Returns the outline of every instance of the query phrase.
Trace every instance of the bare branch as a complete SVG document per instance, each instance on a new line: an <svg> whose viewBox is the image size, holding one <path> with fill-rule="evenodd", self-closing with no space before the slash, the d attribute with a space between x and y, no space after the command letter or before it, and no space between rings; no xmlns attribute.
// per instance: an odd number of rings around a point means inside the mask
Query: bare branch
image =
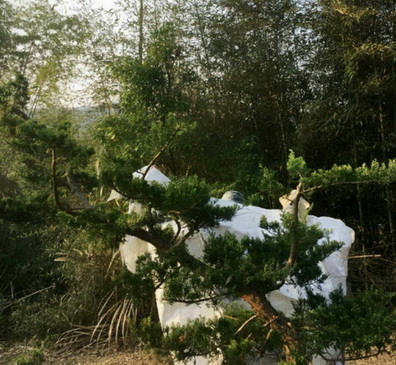
<svg viewBox="0 0 396 365"><path fill-rule="evenodd" d="M201 303L207 301L212 301L220 298L223 295L216 295L214 296L206 297L192 300L194 299L189 300L177 298L179 299L175 300L174 301L178 303L192 304Z"/></svg>
<svg viewBox="0 0 396 365"><path fill-rule="evenodd" d="M174 139L179 131L180 131L180 128L177 128L174 132L170 138L163 146L150 162L142 176L143 180L145 178L148 172L158 159L161 155L168 147Z"/></svg>
<svg viewBox="0 0 396 365"><path fill-rule="evenodd" d="M287 267L293 266L295 262L297 257L298 251L299 241L295 231L293 237L293 238L290 249L289 257L287 261ZM300 182L296 189L296 196L292 203L293 205L293 219L295 224L298 224L299 219L298 215L299 211L298 212L299 206L299 202L302 195L302 183Z"/></svg>
<svg viewBox="0 0 396 365"><path fill-rule="evenodd" d="M28 298L43 292L53 288L56 286L53 283L52 285L34 292L16 300L1 308L0 309L2 311L10 307L15 304L20 302Z"/></svg>
<svg viewBox="0 0 396 365"><path fill-rule="evenodd" d="M253 320L256 318L258 318L258 315L256 314L252 316L241 325L235 333L234 335L236 335L241 331L242 331L243 328Z"/></svg>
<svg viewBox="0 0 396 365"><path fill-rule="evenodd" d="M349 256L348 259L356 259L373 258L380 258L383 256L379 254L373 254L371 255L363 255L353 256Z"/></svg>
<svg viewBox="0 0 396 365"><path fill-rule="evenodd" d="M378 349L375 353L366 355L355 356L351 356L345 357L345 360L348 361L352 361L361 360L365 359L379 356L380 354L387 353L387 351L386 349L380 350L382 349Z"/></svg>
<svg viewBox="0 0 396 365"><path fill-rule="evenodd" d="M325 185L319 185L309 188L302 190L301 193L303 194L307 193L321 189L334 186L347 185L352 185L367 184L378 183L378 180L367 180L363 181L358 181L340 182L336 182Z"/></svg>

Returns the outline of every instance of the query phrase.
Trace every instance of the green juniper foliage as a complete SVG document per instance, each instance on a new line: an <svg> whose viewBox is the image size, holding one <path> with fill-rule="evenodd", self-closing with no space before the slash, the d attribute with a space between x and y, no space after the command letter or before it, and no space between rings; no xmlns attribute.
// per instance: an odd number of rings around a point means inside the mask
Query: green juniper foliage
<svg viewBox="0 0 396 365"><path fill-rule="evenodd" d="M387 346L394 344L393 337L396 321L395 310L395 294L380 291L364 292L357 293L354 297L344 296L341 290L337 290L330 294L330 302L319 295L308 292L308 299L301 300L296 304L293 321L301 330L302 343L305 347L305 356L308 360L312 354L319 353L330 346L339 349L344 349L346 358L356 358L367 356L374 352L379 353L386 350Z"/></svg>
<svg viewBox="0 0 396 365"><path fill-rule="evenodd" d="M225 364L241 364L245 363L249 360L257 359L266 352L277 349L281 342L280 336L269 329L262 320L251 321L246 325L242 327L243 324L251 318L251 312L237 305L229 305L226 309L222 317L205 321L202 319L191 320L187 325L166 329L169 333L164 337L164 346L170 350L175 351L178 360L185 360L192 356L207 355L215 356L223 353Z"/></svg>

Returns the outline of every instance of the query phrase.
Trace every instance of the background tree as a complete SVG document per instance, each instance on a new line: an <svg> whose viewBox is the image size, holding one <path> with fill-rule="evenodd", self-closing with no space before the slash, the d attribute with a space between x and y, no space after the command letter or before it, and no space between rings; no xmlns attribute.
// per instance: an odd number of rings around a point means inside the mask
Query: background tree
<svg viewBox="0 0 396 365"><path fill-rule="evenodd" d="M293 147L293 138L299 114L299 105L304 99L304 78L297 65L298 59L295 55L299 52L296 31L298 24L298 6L292 1L273 1L265 2L215 1L206 6L209 15L203 15L197 25L200 30L200 48L205 51L200 64L204 77L205 97L203 101L203 111L207 109L211 113L202 118L203 122L212 133L217 134L228 146L233 157L230 162L236 160L239 153L250 143L255 143L257 149L250 152L259 156L259 161L276 170L284 170L289 148ZM249 168L240 167L244 174L254 175L253 169L258 170L258 161Z"/></svg>
<svg viewBox="0 0 396 365"><path fill-rule="evenodd" d="M38 105L54 105L54 100L62 93L60 89L76 70L74 66L78 64L77 60L84 50L84 43L88 36L84 22L75 15L63 15L57 7L52 5L46 0L40 0L19 5L15 9L15 14L9 31L14 49L8 56L10 60L9 66L14 72L18 72L28 79L30 84L30 95L32 96L28 114L32 116L35 112Z"/></svg>
<svg viewBox="0 0 396 365"><path fill-rule="evenodd" d="M385 161L394 156L394 117L393 101L395 93L393 88L394 72L394 26L395 16L392 2L322 1L320 5L311 15L314 34L318 36L315 48L315 57L311 59L311 87L314 99L306 105L305 116L300 128L300 138L302 151L312 166L321 167L348 162L354 166L374 160ZM322 204L328 207L344 205L342 216L356 228L358 235L356 247L366 253L379 251L393 261L394 253L394 210L391 203L395 188L391 185L382 189L357 185L352 189L340 190L317 200L317 207L320 211ZM391 281L382 279L390 274L382 270L385 264L373 265L369 275L374 275L386 285L392 285ZM382 212L386 209L386 218Z"/></svg>

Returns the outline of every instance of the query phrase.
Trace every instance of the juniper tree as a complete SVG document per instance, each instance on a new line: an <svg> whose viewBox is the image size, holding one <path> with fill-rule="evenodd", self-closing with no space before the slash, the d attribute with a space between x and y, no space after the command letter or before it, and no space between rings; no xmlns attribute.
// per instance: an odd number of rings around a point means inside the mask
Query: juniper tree
<svg viewBox="0 0 396 365"><path fill-rule="evenodd" d="M365 338L352 338L356 335L351 328L350 336L346 334L341 340L337 340L335 334L346 322L335 322L328 338L321 336L319 324L325 317L318 316L318 312L336 318L345 304L345 314L352 323L354 308L358 308L363 302L371 305L373 317L367 316L368 324L379 313L384 313L392 306L387 298L382 306L369 299L365 301L359 297L355 300L342 298L342 293L332 293L332 299L337 305L333 307L317 295L308 295L308 300L302 302L295 320L284 316L273 307L265 295L278 289L291 277L301 286L323 279L318 263L339 247L340 243L330 241L324 232L315 226L307 226L299 221L297 208L291 215L285 215L282 224L262 221L262 227L265 231L263 240L248 238L238 240L231 234L209 238L205 245L203 258L199 260L191 255L185 241L200 229L215 227L218 221L232 218L233 210L219 207L211 203L208 187L195 178L175 179L166 187L139 179L131 179L130 175L111 166L111 186L129 200L140 203L144 209L138 214L118 215L114 206L88 211L84 217L90 221L91 228L111 237L117 232L119 241L126 234L134 236L152 244L156 248L157 256L154 260L146 255L139 260L136 274L130 279L138 290L154 290L161 285L165 286L166 299L170 301L192 303L209 300L218 303L222 299L242 298L252 307L252 320L257 319L263 326L263 332L255 337L241 338L240 331L232 338L227 337L221 348L225 354L241 351L238 358L248 358L259 347L261 354L276 347L283 349L285 358L289 363L308 363L313 355L321 354L325 348L337 345L350 351L352 357L367 353L373 345L380 351L390 342L395 318L392 310L377 333L378 327ZM294 207L298 207L298 200L303 195L324 187L361 183L389 183L395 179L395 161L390 161L387 165L374 162L371 167L364 166L354 169L349 166L334 166L331 170L309 171L303 159L291 153L288 164L289 174L298 184ZM179 351L177 356L182 359L197 355L216 354L216 331L224 320L206 323L199 321L186 328L177 329L165 340L168 348ZM180 228L175 231L163 228L171 219ZM313 322L307 331L304 323L304 317ZM318 246L317 241L324 238L327 243ZM180 338L180 332L189 334ZM382 338L377 343L374 338Z"/></svg>

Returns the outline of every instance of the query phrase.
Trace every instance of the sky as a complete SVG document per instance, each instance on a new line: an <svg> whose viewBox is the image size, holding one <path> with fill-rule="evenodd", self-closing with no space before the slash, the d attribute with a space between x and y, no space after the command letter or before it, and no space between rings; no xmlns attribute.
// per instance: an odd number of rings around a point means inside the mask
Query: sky
<svg viewBox="0 0 396 365"><path fill-rule="evenodd" d="M113 7L116 0L90 0L95 7L102 7L107 10L112 8ZM67 8L71 8L75 7L78 2L78 0L61 0L59 1L67 7ZM11 0L11 2L19 3L20 4L25 4L32 3L36 0ZM48 0L50 4L53 4L57 2L56 0Z"/></svg>
<svg viewBox="0 0 396 365"><path fill-rule="evenodd" d="M63 94L59 96L59 101L63 104L68 106L77 107L91 105L95 102L92 99L92 84L95 80L93 75L87 70L85 65L77 63L77 66L80 67L80 71L75 76L64 81L59 81L60 88L63 90ZM81 12L81 3L85 3L87 9L94 8L103 8L104 10L117 9L119 4L123 0L7 0L16 5L28 6L39 1L48 1L49 5L55 7L56 11L63 15L73 15ZM139 5L139 0L124 0L124 4L128 3L132 5ZM106 12L102 13L104 19L106 16ZM121 13L120 16L121 17L126 14ZM116 23L121 25L121 22Z"/></svg>
<svg viewBox="0 0 396 365"><path fill-rule="evenodd" d="M101 7L107 10L111 9L113 7L116 0L87 0L92 2L93 6L99 8ZM66 7L71 8L75 7L78 2L78 0L60 0L61 3L65 4ZM51 2L56 0L49 0ZM28 0L30 1L32 0Z"/></svg>
<svg viewBox="0 0 396 365"><path fill-rule="evenodd" d="M113 7L114 5L115 0L91 0L93 4L97 7L102 7L106 9L109 9ZM70 0L64 0L72 3L76 1Z"/></svg>
<svg viewBox="0 0 396 365"><path fill-rule="evenodd" d="M114 0L94 0L94 2L96 5L97 6L101 6L108 9L109 8L111 8L114 4Z"/></svg>
<svg viewBox="0 0 396 365"><path fill-rule="evenodd" d="M80 77L78 76L64 84L62 84L62 87L65 92L63 96L60 96L60 102L66 105L74 107L81 107L92 104L91 95L89 91L87 91L87 81L86 76ZM79 3L83 1L92 3L92 6L96 8L102 8L106 10L112 9L117 1L118 0L47 0L52 5L57 5L56 8L61 14L71 14L75 13ZM33 3L37 0L8 0L21 5L28 5Z"/></svg>

